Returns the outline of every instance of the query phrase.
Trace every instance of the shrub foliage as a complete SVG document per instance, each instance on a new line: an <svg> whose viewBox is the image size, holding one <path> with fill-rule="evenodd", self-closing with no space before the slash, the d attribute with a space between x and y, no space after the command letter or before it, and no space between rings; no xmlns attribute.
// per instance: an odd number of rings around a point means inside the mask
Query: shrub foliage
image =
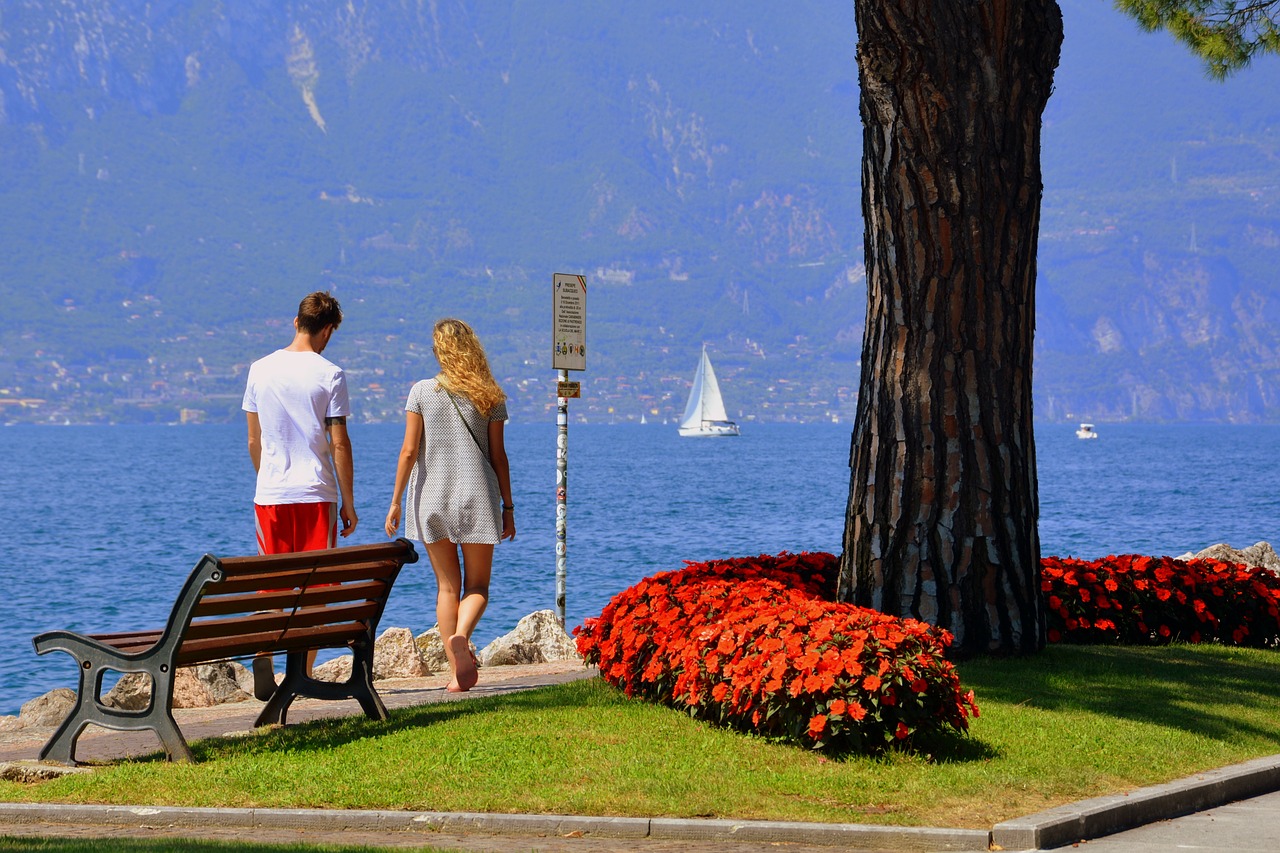
<svg viewBox="0 0 1280 853"><path fill-rule="evenodd" d="M1168 557L1121 555L1090 561L1054 557L1042 559L1042 591L1045 601L1047 631L1049 642L1147 644L1217 642L1230 645L1275 646L1280 639L1280 578L1268 570L1207 559L1184 561Z"/></svg>
<svg viewBox="0 0 1280 853"><path fill-rule="evenodd" d="M684 569L651 576L615 596L599 615L575 630L579 651L608 681L631 695L685 709L694 716L739 729L793 741L815 748L875 752L894 744L908 744L919 735L948 730L967 731L969 715L978 715L972 692L962 691L957 674L943 655L952 638L947 632L919 621L899 618L833 601L838 558L826 553L784 554L689 564Z"/></svg>

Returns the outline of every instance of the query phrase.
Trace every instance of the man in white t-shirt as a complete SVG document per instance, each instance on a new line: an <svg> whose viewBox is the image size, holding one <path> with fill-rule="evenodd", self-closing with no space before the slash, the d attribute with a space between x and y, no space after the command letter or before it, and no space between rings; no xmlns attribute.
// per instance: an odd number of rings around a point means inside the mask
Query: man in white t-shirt
<svg viewBox="0 0 1280 853"><path fill-rule="evenodd" d="M247 417L249 454L257 473L254 501L259 554L274 554L336 547L339 518L342 523L341 535L346 538L355 531L358 521L353 498L353 457L345 420L351 412L344 371L321 355L343 318L339 302L327 292L314 292L303 299L294 322L295 334L292 344L252 363L242 405ZM264 702L276 688L270 657L262 656L254 660L255 695Z"/></svg>

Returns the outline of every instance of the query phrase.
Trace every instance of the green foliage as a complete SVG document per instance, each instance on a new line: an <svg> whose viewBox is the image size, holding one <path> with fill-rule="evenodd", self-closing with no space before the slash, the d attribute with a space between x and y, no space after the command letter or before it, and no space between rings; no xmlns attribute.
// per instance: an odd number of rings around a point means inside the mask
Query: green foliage
<svg viewBox="0 0 1280 853"><path fill-rule="evenodd" d="M1203 59L1208 73L1215 78L1222 79L1247 66L1257 53L1280 54L1280 0L1153 0L1115 0L1115 6L1133 17L1148 31L1166 30Z"/></svg>

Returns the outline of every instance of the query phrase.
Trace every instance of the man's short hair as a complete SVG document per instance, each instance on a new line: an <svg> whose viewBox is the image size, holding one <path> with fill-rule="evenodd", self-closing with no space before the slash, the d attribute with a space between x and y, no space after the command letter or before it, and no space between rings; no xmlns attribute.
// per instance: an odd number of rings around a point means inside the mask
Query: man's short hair
<svg viewBox="0 0 1280 853"><path fill-rule="evenodd" d="M338 301L329 292L317 291L306 296L300 303L297 316L298 329L308 334L316 334L328 326L339 326L343 318L342 311Z"/></svg>

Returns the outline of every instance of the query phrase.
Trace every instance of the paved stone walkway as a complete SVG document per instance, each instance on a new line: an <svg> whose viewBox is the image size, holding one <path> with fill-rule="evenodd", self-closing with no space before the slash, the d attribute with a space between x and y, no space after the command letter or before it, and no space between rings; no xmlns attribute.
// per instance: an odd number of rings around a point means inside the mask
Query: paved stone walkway
<svg viewBox="0 0 1280 853"><path fill-rule="evenodd" d="M186 838L237 843L323 844L376 847L413 850L427 847L471 853L665 853L831 853L836 848L782 842L742 843L719 841L589 838L502 835L371 832L218 828L206 829L115 827L97 825L11 824L0 823L0 836L18 837L103 838ZM858 848L869 853L889 853L888 847L878 851Z"/></svg>
<svg viewBox="0 0 1280 853"><path fill-rule="evenodd" d="M594 676L597 670L585 667L579 662L568 661L531 665L480 668L480 683L468 693L451 693L445 690L449 675L441 674L412 679L391 679L377 682L377 689L388 709L408 707L433 702L455 701L463 698L510 693ZM250 731L264 704L249 698L243 702L193 709L175 709L174 716L188 741ZM116 732L91 725L79 739L76 752L77 759L81 764L153 753L162 748L153 732ZM34 760L52 732L52 728L21 728L0 733L0 761ZM355 700L329 701L299 698L288 710L287 720L291 724L322 718L357 716L363 713Z"/></svg>

